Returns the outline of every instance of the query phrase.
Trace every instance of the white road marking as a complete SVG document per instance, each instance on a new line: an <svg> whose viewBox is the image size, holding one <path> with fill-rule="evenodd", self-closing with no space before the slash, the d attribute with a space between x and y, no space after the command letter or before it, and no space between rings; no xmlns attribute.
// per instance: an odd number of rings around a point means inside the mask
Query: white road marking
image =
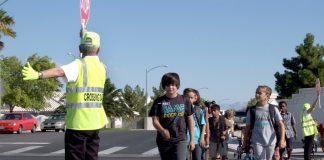
<svg viewBox="0 0 324 160"><path fill-rule="evenodd" d="M128 147L113 147L108 149L98 152L100 153L97 154L101 155L104 155L113 153L124 149Z"/></svg>
<svg viewBox="0 0 324 160"><path fill-rule="evenodd" d="M21 149L12 150L7 152L3 152L3 154L13 154L20 153L35 149L43 147L44 146L27 146L29 147L19 148Z"/></svg>
<svg viewBox="0 0 324 160"><path fill-rule="evenodd" d="M141 154L144 155L155 155L159 154L158 147L154 148L143 153Z"/></svg>
<svg viewBox="0 0 324 160"><path fill-rule="evenodd" d="M65 153L65 149L63 149L53 152L49 153L51 154L64 154Z"/></svg>
<svg viewBox="0 0 324 160"><path fill-rule="evenodd" d="M42 145L51 144L47 142L0 142L0 145L26 145L24 144L29 145Z"/></svg>

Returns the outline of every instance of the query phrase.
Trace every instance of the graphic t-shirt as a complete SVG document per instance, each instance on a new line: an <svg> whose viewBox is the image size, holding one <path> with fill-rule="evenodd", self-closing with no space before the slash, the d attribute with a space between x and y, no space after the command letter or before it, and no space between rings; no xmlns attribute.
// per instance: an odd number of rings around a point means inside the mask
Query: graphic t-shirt
<svg viewBox="0 0 324 160"><path fill-rule="evenodd" d="M251 140L252 144L257 144L265 146L275 145L276 141L276 135L273 124L272 123L270 117L269 108L269 104L268 104L264 106L256 106L255 119L254 127L252 131L252 135ZM275 106L275 122L282 121L282 118L278 109ZM247 113L247 120L246 124L251 126L251 114L250 109Z"/></svg>
<svg viewBox="0 0 324 160"><path fill-rule="evenodd" d="M186 140L187 118L189 116L193 114L194 113L192 105L190 101L183 96L178 94L177 97L173 98L169 98L165 95L158 98L153 102L153 105L150 111L149 116L155 116L159 117L160 123L163 128L168 129L171 137L170 141L175 142L182 141ZM157 142L159 142L163 141L163 137L158 131L157 133Z"/></svg>

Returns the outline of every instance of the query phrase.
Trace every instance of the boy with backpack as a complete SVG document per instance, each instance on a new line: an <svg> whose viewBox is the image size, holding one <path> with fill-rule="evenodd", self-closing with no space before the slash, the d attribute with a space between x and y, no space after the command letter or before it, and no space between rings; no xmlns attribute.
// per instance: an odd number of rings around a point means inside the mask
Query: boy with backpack
<svg viewBox="0 0 324 160"><path fill-rule="evenodd" d="M212 159L213 160L219 159L218 156L221 156L221 159L227 159L227 148L228 148L226 140L226 134L230 128L226 129L225 119L224 117L220 115L220 106L216 104L212 104L212 105L210 108L212 116L208 119L210 136L210 150L209 148L210 155Z"/></svg>
<svg viewBox="0 0 324 160"><path fill-rule="evenodd" d="M249 146L253 147L254 153L255 158L259 160L271 160L273 155L277 140L277 137L281 137L278 144L279 148L285 148L285 128L279 110L273 105L268 103L268 101L272 92L271 88L267 86L258 86L256 90L255 97L257 102L256 106L252 106L247 110L246 127L244 131L244 135L243 148Z"/></svg>

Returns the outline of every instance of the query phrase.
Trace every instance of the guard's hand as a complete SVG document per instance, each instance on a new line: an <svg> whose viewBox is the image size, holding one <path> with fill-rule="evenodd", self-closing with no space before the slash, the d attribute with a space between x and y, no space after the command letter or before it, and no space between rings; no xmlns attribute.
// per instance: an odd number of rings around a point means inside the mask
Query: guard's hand
<svg viewBox="0 0 324 160"><path fill-rule="evenodd" d="M85 28L81 27L79 35L80 35L80 38L82 38L84 33L88 32L87 31Z"/></svg>
<svg viewBox="0 0 324 160"><path fill-rule="evenodd" d="M39 78L39 72L35 71L30 65L28 61L27 66L27 67L25 66L22 71L23 76L23 80L35 80Z"/></svg>

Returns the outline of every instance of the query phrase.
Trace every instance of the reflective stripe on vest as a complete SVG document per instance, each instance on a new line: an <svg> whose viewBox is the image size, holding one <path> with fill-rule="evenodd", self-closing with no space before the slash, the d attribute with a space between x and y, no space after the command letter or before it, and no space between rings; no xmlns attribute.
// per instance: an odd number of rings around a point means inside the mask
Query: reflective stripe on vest
<svg viewBox="0 0 324 160"><path fill-rule="evenodd" d="M86 92L103 92L104 90L104 88L96 87L80 87L76 88L67 88L66 91L67 93L71 93Z"/></svg>
<svg viewBox="0 0 324 160"><path fill-rule="evenodd" d="M66 104L66 108L100 108L102 104L101 102L96 102L98 103L94 102L90 102L92 103L80 103Z"/></svg>

